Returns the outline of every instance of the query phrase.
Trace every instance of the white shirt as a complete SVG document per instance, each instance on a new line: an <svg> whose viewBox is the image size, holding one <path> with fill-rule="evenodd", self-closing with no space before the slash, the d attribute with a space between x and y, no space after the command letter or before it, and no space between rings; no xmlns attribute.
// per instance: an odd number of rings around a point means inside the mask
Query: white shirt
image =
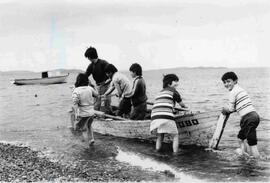
<svg viewBox="0 0 270 183"><path fill-rule="evenodd" d="M78 115L82 117L86 117L91 116L95 113L93 113L94 107L94 100L93 93L94 89L92 87L88 86L82 86L74 89L72 95L73 103L74 105L78 105L79 113Z"/></svg>
<svg viewBox="0 0 270 183"><path fill-rule="evenodd" d="M122 95L127 94L125 93L130 93L132 88L131 84L127 76L119 72L117 72L113 75L111 85L115 87L115 84L118 84L120 87L121 92L122 90Z"/></svg>
<svg viewBox="0 0 270 183"><path fill-rule="evenodd" d="M242 117L250 112L255 111L255 109L252 104L247 92L237 84L233 87L233 88L229 93L229 102L228 107L231 112L233 112L237 111L241 117Z"/></svg>

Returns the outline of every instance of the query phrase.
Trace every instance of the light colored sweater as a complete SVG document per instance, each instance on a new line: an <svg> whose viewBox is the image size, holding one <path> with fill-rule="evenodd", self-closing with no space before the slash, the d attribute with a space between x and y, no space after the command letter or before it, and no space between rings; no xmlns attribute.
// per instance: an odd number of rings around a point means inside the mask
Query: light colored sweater
<svg viewBox="0 0 270 183"><path fill-rule="evenodd" d="M229 108L230 112L234 112L237 111L241 117L242 117L250 112L255 111L255 109L252 104L249 96L247 92L237 84L236 84L233 89L229 92L229 99L228 110Z"/></svg>

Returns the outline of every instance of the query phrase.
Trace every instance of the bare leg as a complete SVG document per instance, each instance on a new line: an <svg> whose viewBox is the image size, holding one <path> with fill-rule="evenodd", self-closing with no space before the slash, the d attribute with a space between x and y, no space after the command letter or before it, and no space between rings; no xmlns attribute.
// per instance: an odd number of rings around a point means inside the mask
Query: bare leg
<svg viewBox="0 0 270 183"><path fill-rule="evenodd" d="M243 151L249 154L251 154L250 147L247 142L247 140L244 140L244 150L246 151Z"/></svg>
<svg viewBox="0 0 270 183"><path fill-rule="evenodd" d="M90 117L87 122L87 133L89 145L93 145L94 143L94 138L92 126L93 119L94 118Z"/></svg>
<svg viewBox="0 0 270 183"><path fill-rule="evenodd" d="M68 127L74 130L75 130L75 119L76 121L75 110L73 106L70 112L70 120L71 124L70 125L72 126Z"/></svg>
<svg viewBox="0 0 270 183"><path fill-rule="evenodd" d="M173 137L173 152L176 153L178 152L179 146L179 135L178 134L174 134Z"/></svg>
<svg viewBox="0 0 270 183"><path fill-rule="evenodd" d="M88 125L88 133L89 139L88 137L89 141L89 145L93 145L95 142L95 140L92 126L93 118L91 118L90 120L89 118Z"/></svg>
<svg viewBox="0 0 270 183"><path fill-rule="evenodd" d="M164 134L158 133L157 136L156 145L156 149L158 152L161 148L164 137Z"/></svg>
<svg viewBox="0 0 270 183"><path fill-rule="evenodd" d="M258 150L257 145L252 145L254 146L249 146L250 148L250 154L256 158L259 158L260 156L260 154Z"/></svg>
<svg viewBox="0 0 270 183"><path fill-rule="evenodd" d="M248 155L247 150L247 145L245 141L240 139L239 138L239 142L240 148L239 148L236 150L239 155Z"/></svg>

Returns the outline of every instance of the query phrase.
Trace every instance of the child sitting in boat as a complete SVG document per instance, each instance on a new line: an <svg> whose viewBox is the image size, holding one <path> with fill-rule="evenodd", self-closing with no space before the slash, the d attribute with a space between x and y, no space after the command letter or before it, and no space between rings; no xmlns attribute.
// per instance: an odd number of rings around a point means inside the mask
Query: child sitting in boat
<svg viewBox="0 0 270 183"><path fill-rule="evenodd" d="M112 64L108 64L105 69L105 72L108 77L111 78L111 81L109 89L106 91L102 97L102 98L106 97L113 92L116 87L117 93L118 91L118 96L120 99L118 110L116 114L118 116L120 116L127 117L131 110L131 102L129 98L124 98L125 94L130 92L131 90L131 85L129 79L123 74L119 72L118 71L116 67Z"/></svg>
<svg viewBox="0 0 270 183"><path fill-rule="evenodd" d="M76 125L75 130L79 130L83 131L83 136L85 136L85 132L89 143L91 146L94 142L94 138L93 134L92 125L94 113L94 98L92 97L98 97L97 93L93 87L89 86L89 80L86 74L81 73L76 77L75 88L72 94L72 98L75 109L75 113L77 117L79 122Z"/></svg>
<svg viewBox="0 0 270 183"><path fill-rule="evenodd" d="M237 137L238 137L239 141L240 147L241 148L237 149L238 153L243 154L249 153L253 156L257 158L260 156L259 152L257 148L257 144L256 129L259 124L260 120L260 118L252 104L249 96L247 92L242 88L238 85L238 79L237 75L233 72L228 72L223 75L221 79L223 82L226 89L228 89L229 93L229 101L228 106L224 107L223 106L222 113L225 114L229 114L234 112L238 112L241 117L240 124L241 129L240 130ZM245 140L247 140L247 144L246 142Z"/></svg>
<svg viewBox="0 0 270 183"><path fill-rule="evenodd" d="M142 70L141 66L137 63L133 63L135 64L132 64L129 70L132 78L134 78L133 83L132 89L130 93L125 94L124 97L129 98L131 99L132 107L131 113L130 115L130 119L137 120L143 120L146 114L147 109L147 105L146 100L147 102L146 89L146 85L144 80L142 76Z"/></svg>
<svg viewBox="0 0 270 183"><path fill-rule="evenodd" d="M159 93L155 99L151 114L151 118L150 131L157 129L156 151L157 150L158 152L161 148L165 133L171 134L173 138L173 150L174 154L177 154L179 145L179 139L178 130L175 121L173 110L174 107L176 102L183 108L187 110L188 110L186 106L183 102L180 95L177 91L176 88L178 85L179 78L174 74L168 74L164 76L163 81L163 90Z"/></svg>

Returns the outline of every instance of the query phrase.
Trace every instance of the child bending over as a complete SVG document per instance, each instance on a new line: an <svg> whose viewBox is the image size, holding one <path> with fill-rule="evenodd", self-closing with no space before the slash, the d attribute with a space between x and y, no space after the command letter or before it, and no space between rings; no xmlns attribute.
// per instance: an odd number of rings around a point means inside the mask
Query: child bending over
<svg viewBox="0 0 270 183"><path fill-rule="evenodd" d="M118 96L120 99L118 111L116 115L125 117L130 113L131 109L131 102L129 98L124 97L127 92L128 94L131 90L131 85L129 79L123 74L119 72L118 71L116 67L112 64L106 65L105 72L110 79L111 77L111 81L109 89L106 91L102 97L106 97L110 94L116 89L118 93Z"/></svg>
<svg viewBox="0 0 270 183"><path fill-rule="evenodd" d="M240 148L239 150L240 154L244 154L249 152L254 157L258 158L260 155L257 148L257 142L256 129L259 124L260 120L259 116L256 112L255 109L252 104L249 96L247 92L242 88L238 85L238 79L237 75L233 72L228 72L223 75L221 79L223 82L226 89L228 89L229 93L229 102L227 107L223 107L222 112L224 114L229 114L234 112L238 112L241 117L240 124L241 129L240 130L237 136L239 140ZM248 144L246 144L245 140L246 139Z"/></svg>
<svg viewBox="0 0 270 183"><path fill-rule="evenodd" d="M176 88L178 85L179 78L174 74L169 74L164 76L163 81L163 88L160 93L159 93L155 99L151 114L151 120L150 131L157 129L156 151L157 150L158 152L161 148L165 133L171 134L173 138L173 150L174 154L177 154L179 145L179 139L178 130L175 121L173 110L175 103L178 103L181 107L186 109L187 110L188 110L186 106L182 101L180 94L177 92Z"/></svg>

